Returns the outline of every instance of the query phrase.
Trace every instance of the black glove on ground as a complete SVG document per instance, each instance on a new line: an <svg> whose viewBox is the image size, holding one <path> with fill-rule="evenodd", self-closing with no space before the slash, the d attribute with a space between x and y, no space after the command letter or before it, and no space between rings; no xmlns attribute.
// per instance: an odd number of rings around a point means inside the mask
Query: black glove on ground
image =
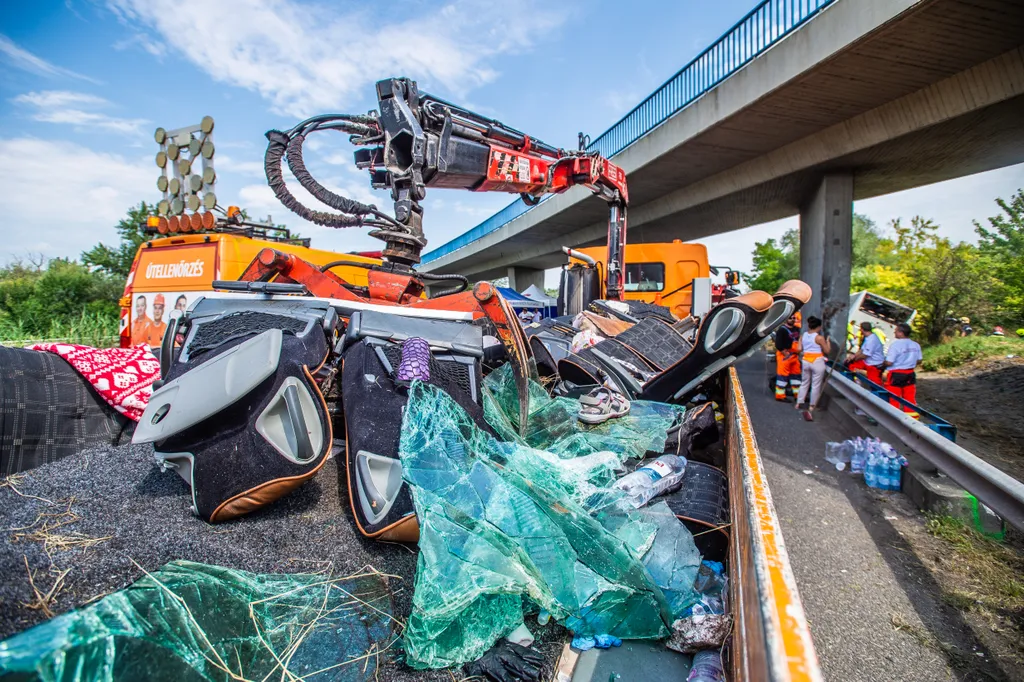
<svg viewBox="0 0 1024 682"><path fill-rule="evenodd" d="M539 682L544 662L544 657L529 648L512 643L502 639L479 659L465 666L467 674L472 677L482 677L493 682Z"/></svg>

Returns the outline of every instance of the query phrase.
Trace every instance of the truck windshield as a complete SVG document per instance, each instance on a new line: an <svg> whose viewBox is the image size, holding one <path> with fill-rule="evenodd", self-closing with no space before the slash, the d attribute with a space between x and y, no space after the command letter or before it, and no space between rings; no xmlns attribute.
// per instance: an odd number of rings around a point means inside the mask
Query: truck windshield
<svg viewBox="0 0 1024 682"><path fill-rule="evenodd" d="M664 263L656 262L648 263L627 263L625 269L625 291L634 291L643 292L663 290L665 281L665 268Z"/></svg>

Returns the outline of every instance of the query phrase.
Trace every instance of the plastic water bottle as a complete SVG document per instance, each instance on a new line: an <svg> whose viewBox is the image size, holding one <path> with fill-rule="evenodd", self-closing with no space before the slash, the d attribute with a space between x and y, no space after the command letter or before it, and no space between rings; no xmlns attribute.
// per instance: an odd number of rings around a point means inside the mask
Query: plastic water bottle
<svg viewBox="0 0 1024 682"><path fill-rule="evenodd" d="M902 466L901 457L894 452L889 460L890 466L890 470L889 481L890 485L889 489L895 491L901 490L901 480Z"/></svg>
<svg viewBox="0 0 1024 682"><path fill-rule="evenodd" d="M892 490L892 479L891 458L883 452L878 455L879 468L878 483L881 490Z"/></svg>
<svg viewBox="0 0 1024 682"><path fill-rule="evenodd" d="M866 456L864 443L862 439L858 437L851 442L852 446L851 462L850 467L851 473L864 473L865 467L865 460Z"/></svg>
<svg viewBox="0 0 1024 682"><path fill-rule="evenodd" d="M683 457L666 453L655 460L618 480L613 487L623 491L627 496L631 505L638 508L646 504L652 499L679 486L684 476L687 460Z"/></svg>
<svg viewBox="0 0 1024 682"><path fill-rule="evenodd" d="M726 678L719 650L703 650L698 652L694 656L690 672L687 678L687 682L725 682Z"/></svg>
<svg viewBox="0 0 1024 682"><path fill-rule="evenodd" d="M879 484L878 479L878 462L877 458L873 452L868 452L864 469L865 483L870 487L877 488Z"/></svg>

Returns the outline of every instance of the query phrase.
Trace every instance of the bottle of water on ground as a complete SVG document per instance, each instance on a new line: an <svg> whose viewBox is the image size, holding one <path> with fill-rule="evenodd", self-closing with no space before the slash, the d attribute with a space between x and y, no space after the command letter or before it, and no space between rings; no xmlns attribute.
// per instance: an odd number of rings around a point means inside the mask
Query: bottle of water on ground
<svg viewBox="0 0 1024 682"><path fill-rule="evenodd" d="M879 461L878 457L873 450L867 448L866 459L864 466L864 475L865 483L870 487L875 488L879 488Z"/></svg>
<svg viewBox="0 0 1024 682"><path fill-rule="evenodd" d="M720 652L717 650L703 650L698 652L694 656L690 672L687 678L687 682L725 682L726 678Z"/></svg>
<svg viewBox="0 0 1024 682"><path fill-rule="evenodd" d="M850 466L851 473L864 473L866 458L865 443L863 439L859 437L852 440L852 450Z"/></svg>
<svg viewBox="0 0 1024 682"><path fill-rule="evenodd" d="M681 485L686 466L686 459L677 455L665 454L615 482L614 487L621 490L627 495L632 506L639 508L657 496L673 490Z"/></svg>

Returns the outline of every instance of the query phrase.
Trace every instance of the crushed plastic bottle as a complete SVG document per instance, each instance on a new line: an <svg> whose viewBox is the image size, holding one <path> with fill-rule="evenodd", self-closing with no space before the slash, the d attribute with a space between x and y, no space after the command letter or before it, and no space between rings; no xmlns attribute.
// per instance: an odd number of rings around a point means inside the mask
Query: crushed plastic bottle
<svg viewBox="0 0 1024 682"><path fill-rule="evenodd" d="M864 473L866 460L866 452L864 440L859 437L850 441L852 449L851 456L850 467L851 473Z"/></svg>
<svg viewBox="0 0 1024 682"><path fill-rule="evenodd" d="M726 678L720 652L717 650L704 650L697 652L694 656L690 672L687 678L687 682L725 682Z"/></svg>
<svg viewBox="0 0 1024 682"><path fill-rule="evenodd" d="M616 482L613 487L623 491L627 496L632 507L639 508L645 505L652 499L660 495L675 489L681 484L686 466L686 458L666 453L650 463L639 468Z"/></svg>
<svg viewBox="0 0 1024 682"><path fill-rule="evenodd" d="M693 585L697 601L688 607L684 612L684 616L721 615L725 613L724 595L728 584L728 579L724 573L724 566L719 562L703 560L699 569Z"/></svg>
<svg viewBox="0 0 1024 682"><path fill-rule="evenodd" d="M825 459L834 465L837 470L842 471L848 466L852 459L853 445L852 441L847 440L840 443L834 442L827 442L825 448Z"/></svg>
<svg viewBox="0 0 1024 682"><path fill-rule="evenodd" d="M598 635L589 637L574 637L571 644L572 647L580 651L586 651L593 648L604 649L608 649L612 647L620 647L623 639L605 634Z"/></svg>

